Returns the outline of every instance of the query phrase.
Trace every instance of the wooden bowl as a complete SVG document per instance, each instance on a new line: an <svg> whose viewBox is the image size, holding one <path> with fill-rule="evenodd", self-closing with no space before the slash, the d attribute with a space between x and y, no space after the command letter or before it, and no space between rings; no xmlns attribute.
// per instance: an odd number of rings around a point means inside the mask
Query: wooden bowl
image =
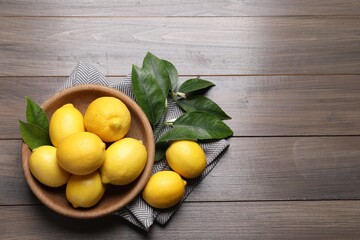
<svg viewBox="0 0 360 240"><path fill-rule="evenodd" d="M58 188L51 188L42 184L34 178L29 169L28 161L31 153L31 151L25 143L22 146L22 164L26 180L31 190L43 204L58 213L69 217L78 218L97 218L111 213L123 207L137 196L142 190L150 176L154 161L155 150L152 129L145 114L142 110L133 100L123 93L117 90L111 88L98 85L79 85L67 89L56 94L43 103L42 107L50 118L55 110L67 103L72 103L83 115L89 103L99 97L106 96L111 96L120 99L128 108L131 113L132 120L130 130L126 136L142 140L148 152L148 157L146 165L141 175L133 182L125 186L119 186L107 185L105 194L98 204L91 208L86 209L82 208L73 208L67 200L65 194L65 186Z"/></svg>

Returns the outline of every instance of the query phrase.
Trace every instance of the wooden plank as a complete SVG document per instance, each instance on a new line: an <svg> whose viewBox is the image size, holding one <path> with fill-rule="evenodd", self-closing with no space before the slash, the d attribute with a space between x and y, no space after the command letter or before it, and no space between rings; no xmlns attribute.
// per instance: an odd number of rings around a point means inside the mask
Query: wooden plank
<svg viewBox="0 0 360 240"><path fill-rule="evenodd" d="M269 16L314 15L358 15L360 10L360 5L358 1L350 0L337 0L317 1L305 0L301 1L291 0L251 0L253 1L237 0L208 1L200 0L187 0L179 1L175 0L140 1L135 2L130 0L124 0L120 1L114 0L93 1L85 0L78 1L64 0L60 1L38 0L32 0L24 2L15 0L16 1L2 1L0 6L0 16Z"/></svg>
<svg viewBox="0 0 360 240"><path fill-rule="evenodd" d="M0 193L0 205L8 205L30 203L39 203L35 196L33 195L26 182L24 177L24 173L21 164L21 141L10 141L0 140L0 146L3 147L0 153L0 183L2 187Z"/></svg>
<svg viewBox="0 0 360 240"><path fill-rule="evenodd" d="M68 76L78 60L91 63L108 75L122 75L130 73L132 63L140 65L147 51L150 51L162 58L171 60L182 75L259 74L360 74L360 48L359 17L275 17L218 17L184 18L180 17L168 18L164 17L148 18L52 18L22 18L2 17L0 23L0 76Z"/></svg>
<svg viewBox="0 0 360 240"><path fill-rule="evenodd" d="M182 206L165 227L155 224L148 233L139 230L115 216L92 220L86 220L68 219L53 213L41 206L24 206L8 207L0 206L0 218L2 230L0 234L1 239L47 239L51 237L57 239L81 239L85 238L98 239L114 239L114 237L124 239L144 238L149 239L328 239L359 239L360 235L359 229L360 225L360 201L306 201L304 202L236 202L214 203L187 203Z"/></svg>
<svg viewBox="0 0 360 240"><path fill-rule="evenodd" d="M186 201L239 201L266 200L343 199L360 199L359 180L358 175L360 168L360 137L297 137L289 138L283 137L275 138L231 138L229 149L215 168L194 191ZM0 205L34 204L39 203L30 192L24 179L20 161L20 140L14 140L10 141L0 140L0 146L2 150L0 154L0 183L2 187L0 194Z"/></svg>
<svg viewBox="0 0 360 240"><path fill-rule="evenodd" d="M360 137L295 137L291 138L283 137L275 138L231 138L230 147L223 158L209 175L194 191L187 200L196 201L210 201L214 200L226 201L279 200L336 199L360 199L358 174L360 169L360 164L358 160L360 156Z"/></svg>
<svg viewBox="0 0 360 240"><path fill-rule="evenodd" d="M344 75L342 76L219 76L215 77L201 76L215 83L217 85L208 92L208 96L220 105L233 119L226 123L234 130L236 136L276 136L317 135L360 135L360 88L359 75ZM59 90L66 79L65 77L1 77L0 82L0 112L4 113L0 121L0 138L19 138L18 119L25 119L25 96L29 96L35 101L40 104L53 94ZM122 78L111 78L112 81L121 81ZM181 82L188 78L182 77Z"/></svg>
<svg viewBox="0 0 360 240"><path fill-rule="evenodd" d="M308 135L360 135L360 111L356 111L360 108L360 90L359 75L345 75L343 76L254 76L204 77L214 82L217 86L208 91L208 97L215 100L233 118L228 123L234 131L236 136L285 136Z"/></svg>

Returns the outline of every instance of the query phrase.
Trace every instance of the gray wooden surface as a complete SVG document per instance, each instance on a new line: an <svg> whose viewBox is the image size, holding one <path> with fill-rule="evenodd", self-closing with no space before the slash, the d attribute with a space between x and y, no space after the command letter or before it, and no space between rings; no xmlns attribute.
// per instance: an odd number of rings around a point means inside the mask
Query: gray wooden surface
<svg viewBox="0 0 360 240"><path fill-rule="evenodd" d="M303 1L288 0L220 1L187 0L183 1L117 1L113 0L101 1L0 1L0 239L244 239L360 239L360 78L360 2L355 0ZM95 66L112 80L119 81L131 71L131 64L140 64L147 51L169 60L178 68L182 81L190 77L197 76L213 81L217 86L208 92L208 96L217 102L233 119L228 122L235 134L230 140L230 147L217 166L193 192L166 226L155 224L148 233L138 229L118 217L111 216L92 220L71 219L60 216L43 206L30 191L23 177L20 148L21 142L17 120L25 118L25 95L40 103L58 91L79 60Z"/></svg>

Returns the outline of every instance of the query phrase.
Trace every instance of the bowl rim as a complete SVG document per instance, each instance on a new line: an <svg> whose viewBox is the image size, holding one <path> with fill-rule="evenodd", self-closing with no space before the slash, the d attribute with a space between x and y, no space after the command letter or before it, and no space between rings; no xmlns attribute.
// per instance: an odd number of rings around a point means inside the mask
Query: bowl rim
<svg viewBox="0 0 360 240"><path fill-rule="evenodd" d="M75 91L87 91L92 90L94 91L99 90L107 93L120 99L128 106L136 111L144 124L145 134L148 144L147 148L148 156L146 164L138 182L129 193L123 198L127 200L109 206L109 207L95 211L87 211L83 209L77 211L73 211L77 209L70 210L59 206L48 198L42 189L45 187L35 183L37 180L31 174L28 163L28 158L23 152L31 151L25 142L22 143L22 166L27 184L36 197L46 206L52 210L62 215L73 218L88 219L101 217L110 214L115 211L119 210L134 199L140 194L151 174L154 163L155 155L155 146L152 128L144 112L134 100L124 93L116 89L102 85L92 84L83 84L81 85L77 85L67 88L55 93L41 104L41 108L43 108L45 112L49 107L51 103Z"/></svg>

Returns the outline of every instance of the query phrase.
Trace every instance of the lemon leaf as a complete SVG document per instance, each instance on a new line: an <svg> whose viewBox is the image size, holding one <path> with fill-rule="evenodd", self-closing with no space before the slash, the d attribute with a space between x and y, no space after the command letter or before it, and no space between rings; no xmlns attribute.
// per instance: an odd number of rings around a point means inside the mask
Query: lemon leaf
<svg viewBox="0 0 360 240"><path fill-rule="evenodd" d="M192 128L185 126L175 126L161 136L158 140L157 143L166 143L170 141L177 140L194 140L192 141L198 140L199 134L198 136L196 132L194 132Z"/></svg>
<svg viewBox="0 0 360 240"><path fill-rule="evenodd" d="M153 128L159 121L164 113L165 109L166 100L166 96L163 95L162 90L158 83L152 75L146 70L135 65L133 65L132 70L132 86L136 101L142 109L146 115L149 121Z"/></svg>
<svg viewBox="0 0 360 240"><path fill-rule="evenodd" d="M226 114L215 102L208 98L204 96L192 96L185 99L181 99L177 101L177 103L184 111L189 112L203 112L208 113L217 117L222 120L231 119L231 117Z"/></svg>
<svg viewBox="0 0 360 240"><path fill-rule="evenodd" d="M229 137L233 135L233 131L222 121L218 118L214 116L207 113L201 112L191 112L183 115L177 119L174 123L174 127L183 127L181 128L192 130L194 134L198 140L221 139Z"/></svg>
<svg viewBox="0 0 360 240"><path fill-rule="evenodd" d="M28 146L32 150L38 147L45 145L51 145L51 141L50 140L48 131L36 125L29 123L24 122L20 120L19 119L19 124L21 136L23 140Z"/></svg>
<svg viewBox="0 0 360 240"><path fill-rule="evenodd" d="M202 90L215 86L215 84L207 80L202 79L198 78L192 78L194 79L189 79L187 80L180 86L178 91L186 94L201 90Z"/></svg>
<svg viewBox="0 0 360 240"><path fill-rule="evenodd" d="M165 62L158 58L154 55L152 53L148 52L145 57L143 61L143 65L142 68L147 70L154 78L157 82L160 87L162 92L165 97L167 97L168 93L169 93L170 85L171 84L168 71L166 67Z"/></svg>
<svg viewBox="0 0 360 240"><path fill-rule="evenodd" d="M27 105L26 111L26 115L27 123L28 123L39 126L40 127L46 130L50 129L49 128L49 121L45 112L41 107L28 97L26 97Z"/></svg>
<svg viewBox="0 0 360 240"><path fill-rule="evenodd" d="M191 113L186 113L179 117L173 124L173 128L166 132L159 138L157 142L166 142L176 140L210 140L221 139L229 137L233 135L233 131L222 121L218 118L214 116L207 113L201 112L189 112Z"/></svg>
<svg viewBox="0 0 360 240"><path fill-rule="evenodd" d="M167 143L165 142L159 142L155 144L155 162L159 161L165 158L165 154L167 146Z"/></svg>
<svg viewBox="0 0 360 240"><path fill-rule="evenodd" d="M167 70L171 85L171 91L174 92L175 92L177 87L178 81L178 74L177 70L174 65L170 62L166 60L161 60L165 65L166 70Z"/></svg>

